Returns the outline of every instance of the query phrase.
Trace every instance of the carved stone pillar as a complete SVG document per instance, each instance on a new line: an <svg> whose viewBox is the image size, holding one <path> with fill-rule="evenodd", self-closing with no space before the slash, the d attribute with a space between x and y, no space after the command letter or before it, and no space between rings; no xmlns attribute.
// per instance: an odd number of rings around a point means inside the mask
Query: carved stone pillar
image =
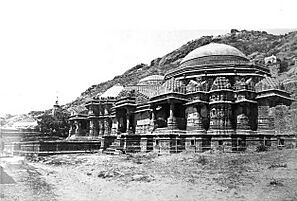
<svg viewBox="0 0 297 201"><path fill-rule="evenodd" d="M232 125L231 121L232 115L232 108L230 104L226 104L228 105L225 105L224 110L224 115L225 113L224 119L225 125L225 129L232 129Z"/></svg>
<svg viewBox="0 0 297 201"><path fill-rule="evenodd" d="M108 115L109 113L107 106L104 107L103 115Z"/></svg>
<svg viewBox="0 0 297 201"><path fill-rule="evenodd" d="M238 114L236 121L237 119L237 129L242 129L247 130L251 128L249 124L249 120L248 116L244 114L240 114L239 116Z"/></svg>
<svg viewBox="0 0 297 201"><path fill-rule="evenodd" d="M102 127L101 129L102 126L101 125L100 119L97 121L98 131L98 136L100 136L101 132Z"/></svg>
<svg viewBox="0 0 297 201"><path fill-rule="evenodd" d="M104 121L105 120L101 119L99 121L99 136L103 136L104 134L104 129L105 131L104 125Z"/></svg>
<svg viewBox="0 0 297 201"><path fill-rule="evenodd" d="M121 119L120 117L116 116L117 127L116 128L116 133L119 133L120 132L121 124L122 124Z"/></svg>
<svg viewBox="0 0 297 201"><path fill-rule="evenodd" d="M151 122L151 126L154 126L155 125L156 117L156 108L154 107L151 112L152 112L151 115L152 113Z"/></svg>
<svg viewBox="0 0 297 201"><path fill-rule="evenodd" d="M95 106L91 105L88 110L88 115L90 116L95 115L94 111L94 107Z"/></svg>
<svg viewBox="0 0 297 201"><path fill-rule="evenodd" d="M70 125L69 132L68 138L69 137L74 134L75 130L73 123L73 121Z"/></svg>
<svg viewBox="0 0 297 201"><path fill-rule="evenodd" d="M98 119L95 119L94 122L94 136L98 137L99 133L99 123Z"/></svg>
<svg viewBox="0 0 297 201"><path fill-rule="evenodd" d="M150 132L152 132L157 128L156 121L156 109L154 106L151 112L151 116L150 127L149 125L150 129L149 127Z"/></svg>
<svg viewBox="0 0 297 201"><path fill-rule="evenodd" d="M95 135L94 128L95 124L94 126L94 121L95 120L91 119L89 125L89 136L92 137Z"/></svg>
<svg viewBox="0 0 297 201"><path fill-rule="evenodd" d="M77 120L76 119L74 125L75 123L75 135L77 135L81 134L82 131L81 126L81 122L80 122Z"/></svg>
<svg viewBox="0 0 297 201"><path fill-rule="evenodd" d="M104 135L110 135L110 127L109 120L110 119L106 118L104 120Z"/></svg>
<svg viewBox="0 0 297 201"><path fill-rule="evenodd" d="M177 128L177 124L176 119L174 116L174 103L170 102L170 108L169 117L167 121L167 125L169 129L175 129Z"/></svg>
<svg viewBox="0 0 297 201"><path fill-rule="evenodd" d="M101 117L102 116L106 115L105 114L105 109L104 105L101 105L100 110Z"/></svg>
<svg viewBox="0 0 297 201"><path fill-rule="evenodd" d="M130 129L130 113L127 113L126 116L126 122L127 120L126 127L126 132L128 133Z"/></svg>
<svg viewBox="0 0 297 201"><path fill-rule="evenodd" d="M187 117L187 127L186 127L188 131L193 130L204 130L202 122L202 118L199 113L196 106L188 106L187 111L186 109Z"/></svg>
<svg viewBox="0 0 297 201"><path fill-rule="evenodd" d="M94 137L99 135L99 130L98 119L90 119L89 126L89 135L90 137Z"/></svg>
<svg viewBox="0 0 297 201"><path fill-rule="evenodd" d="M216 120L217 122L217 111L216 107L214 107L212 106L210 110L210 127L208 128L212 129L216 129L217 125Z"/></svg>
<svg viewBox="0 0 297 201"><path fill-rule="evenodd" d="M174 108L174 104L172 103L170 103L170 111L169 118L172 119L173 119L174 115L173 117Z"/></svg>

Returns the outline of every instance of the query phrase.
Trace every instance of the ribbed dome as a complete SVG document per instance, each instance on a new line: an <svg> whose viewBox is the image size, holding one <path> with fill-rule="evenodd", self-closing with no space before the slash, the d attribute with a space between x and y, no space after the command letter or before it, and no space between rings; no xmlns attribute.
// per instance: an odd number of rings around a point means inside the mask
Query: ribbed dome
<svg viewBox="0 0 297 201"><path fill-rule="evenodd" d="M187 61L203 57L210 56L233 56L242 57L246 59L248 58L240 51L236 48L229 45L216 43L210 43L210 44L200 47L192 51L185 57L184 58L181 63L183 63Z"/></svg>
<svg viewBox="0 0 297 201"><path fill-rule="evenodd" d="M215 76L220 74L237 75L245 75L258 74L261 76L265 75L269 75L269 69L257 64L252 63L241 51L236 48L225 44L212 43L200 47L194 50L184 57L180 64L177 68L173 68L167 72L164 79L167 80L172 78L180 78L184 79L199 76Z"/></svg>
<svg viewBox="0 0 297 201"><path fill-rule="evenodd" d="M140 84L152 81L163 81L164 77L165 76L159 75L153 75L146 77L140 80L139 83Z"/></svg>

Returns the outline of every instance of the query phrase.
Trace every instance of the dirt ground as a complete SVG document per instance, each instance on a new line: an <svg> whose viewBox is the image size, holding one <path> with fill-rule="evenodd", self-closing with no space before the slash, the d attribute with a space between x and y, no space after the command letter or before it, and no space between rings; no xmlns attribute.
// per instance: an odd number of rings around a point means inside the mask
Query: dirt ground
<svg viewBox="0 0 297 201"><path fill-rule="evenodd" d="M150 201L167 201L182 200L186 201L197 200L252 200L271 201L278 200L282 201L297 200L297 150L279 150L259 153L206 153L196 154L184 153L158 156L152 153L145 154L119 155L113 156L101 154L89 154L61 155L33 158L22 163L24 167L18 171L30 170L34 178L33 182L45 187L29 193L30 189L24 182L23 187L28 196L22 199L22 194L19 190L17 199L12 195L16 188L11 185L1 195L4 200L29 200L33 196L34 200L89 201L95 200ZM13 177L16 182L20 181L17 171L13 170L7 163L4 169ZM6 192L13 193L8 196Z"/></svg>

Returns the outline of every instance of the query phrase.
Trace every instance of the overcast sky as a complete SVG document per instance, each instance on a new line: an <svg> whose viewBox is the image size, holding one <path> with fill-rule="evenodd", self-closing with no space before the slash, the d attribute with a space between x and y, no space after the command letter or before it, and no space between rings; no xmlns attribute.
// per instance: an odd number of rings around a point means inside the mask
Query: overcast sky
<svg viewBox="0 0 297 201"><path fill-rule="evenodd" d="M295 0L279 0L275 1L253 0L244 1L234 0L206 0L202 1L194 0L171 1L163 0L150 0L146 1L136 0L98 1L54 0L48 1L38 0L34 1L28 0L1 0L0 8L0 116L6 113L26 113L33 110L43 110L51 108L58 94L61 104L67 103L75 99L90 86L113 78L139 63L148 63L153 59L162 56L179 47L190 40L196 39L204 35L215 35L228 33L231 28L253 30L267 30L268 32L279 33L297 28L297 13Z"/></svg>

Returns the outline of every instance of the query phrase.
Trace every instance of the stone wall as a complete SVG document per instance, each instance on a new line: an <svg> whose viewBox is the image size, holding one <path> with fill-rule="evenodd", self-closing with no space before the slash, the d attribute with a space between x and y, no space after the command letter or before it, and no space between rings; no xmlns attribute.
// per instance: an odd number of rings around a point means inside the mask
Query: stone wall
<svg viewBox="0 0 297 201"><path fill-rule="evenodd" d="M151 122L150 115L149 111L144 111L146 112L140 112L135 114L135 123L136 127L135 134L144 134L151 131Z"/></svg>

